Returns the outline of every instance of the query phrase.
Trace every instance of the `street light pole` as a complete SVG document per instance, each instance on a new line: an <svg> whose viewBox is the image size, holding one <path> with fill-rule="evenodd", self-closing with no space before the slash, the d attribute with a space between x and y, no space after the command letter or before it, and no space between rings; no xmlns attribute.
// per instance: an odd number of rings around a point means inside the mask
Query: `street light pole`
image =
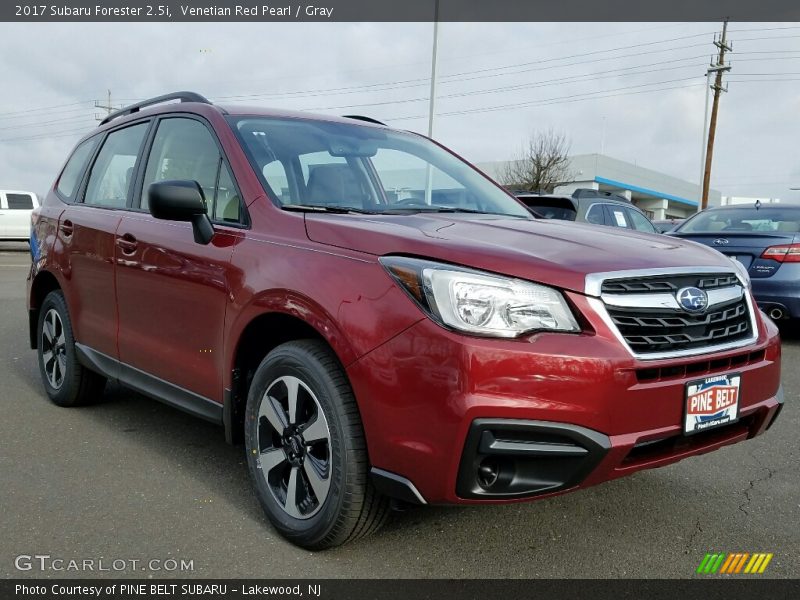
<svg viewBox="0 0 800 600"><path fill-rule="evenodd" d="M436 93L438 42L439 1L435 0L433 30L432 60L431 65L430 92L429 104L428 133L429 138L433 138ZM425 201L428 205L432 204L432 184L433 175L430 163L426 165L426 180Z"/></svg>
<svg viewBox="0 0 800 600"><path fill-rule="evenodd" d="M710 69L706 73L707 81L705 92L704 117L702 133L702 140L700 160L700 175L698 187L699 194L698 195L697 212L702 211L702 195L703 183L705 172L705 154L706 150L709 108L709 100L712 70Z"/></svg>

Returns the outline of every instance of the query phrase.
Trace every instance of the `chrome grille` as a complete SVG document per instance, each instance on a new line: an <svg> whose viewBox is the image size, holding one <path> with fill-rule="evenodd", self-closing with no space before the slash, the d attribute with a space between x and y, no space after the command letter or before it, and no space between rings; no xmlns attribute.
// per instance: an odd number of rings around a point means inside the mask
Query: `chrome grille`
<svg viewBox="0 0 800 600"><path fill-rule="evenodd" d="M600 286L601 298L611 324L635 355L651 358L701 353L721 348L743 345L755 337L753 320L747 295L736 275L731 273L682 273L673 275L610 278L603 280ZM675 298L678 291L686 287L697 287L707 292L709 305L705 311L692 314L682 309Z"/></svg>

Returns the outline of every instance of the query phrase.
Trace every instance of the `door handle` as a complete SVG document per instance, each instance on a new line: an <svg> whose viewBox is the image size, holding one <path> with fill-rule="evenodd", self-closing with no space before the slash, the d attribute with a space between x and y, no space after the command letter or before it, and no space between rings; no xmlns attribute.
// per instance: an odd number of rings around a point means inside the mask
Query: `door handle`
<svg viewBox="0 0 800 600"><path fill-rule="evenodd" d="M74 228L73 223L69 220L64 220L59 226L60 230L65 237L69 237L73 234Z"/></svg>
<svg viewBox="0 0 800 600"><path fill-rule="evenodd" d="M123 254L131 255L135 253L138 247L138 243L136 239L133 235L127 233L122 236L116 238L116 244L121 250Z"/></svg>

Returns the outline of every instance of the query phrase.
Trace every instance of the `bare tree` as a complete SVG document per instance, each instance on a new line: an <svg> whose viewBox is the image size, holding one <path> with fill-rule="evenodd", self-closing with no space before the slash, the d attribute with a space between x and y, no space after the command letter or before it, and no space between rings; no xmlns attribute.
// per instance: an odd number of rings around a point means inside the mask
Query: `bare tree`
<svg viewBox="0 0 800 600"><path fill-rule="evenodd" d="M549 129L545 131L537 131L533 133L527 142L513 160L509 161L499 175L500 183L511 189L544 193L552 193L557 184L569 181L572 177L569 168L569 156L570 144L564 134Z"/></svg>

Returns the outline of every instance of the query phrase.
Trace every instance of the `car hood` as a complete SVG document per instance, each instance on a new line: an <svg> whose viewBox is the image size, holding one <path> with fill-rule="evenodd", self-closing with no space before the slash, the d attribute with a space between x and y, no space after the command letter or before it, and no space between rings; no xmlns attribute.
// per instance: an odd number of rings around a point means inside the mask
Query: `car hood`
<svg viewBox="0 0 800 600"><path fill-rule="evenodd" d="M730 268L730 260L718 252L702 245L657 234L647 234L616 228L553 220L529 220L500 217L444 214L384 215L358 215L306 214L306 227L309 238L315 242L381 256L393 254L423 257L499 273L583 293L586 274L622 270L700 266Z"/></svg>

